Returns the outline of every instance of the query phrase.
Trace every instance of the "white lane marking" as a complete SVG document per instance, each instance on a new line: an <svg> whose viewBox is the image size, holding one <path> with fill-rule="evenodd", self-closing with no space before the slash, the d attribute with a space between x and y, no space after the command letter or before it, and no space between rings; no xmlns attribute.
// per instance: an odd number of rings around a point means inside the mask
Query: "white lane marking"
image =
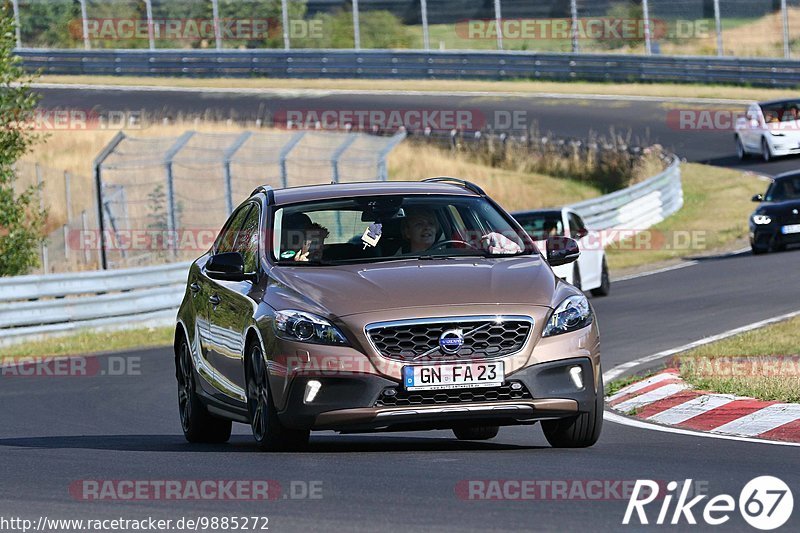
<svg viewBox="0 0 800 533"><path fill-rule="evenodd" d="M290 89L268 88L204 87L176 87L152 85L77 84L38 82L30 85L35 89L109 90L133 92L183 92L204 93L259 94L281 96L313 96L346 95L431 96L490 97L494 96L505 97L556 99L579 99L612 101L693 103L704 104L737 105L748 105L753 101L726 99L622 95L532 92L498 91L451 91L352 89Z"/></svg>
<svg viewBox="0 0 800 533"><path fill-rule="evenodd" d="M612 409L626 413L630 411L656 402L690 388L688 384L684 383L677 383L673 384L668 384L615 405Z"/></svg>
<svg viewBox="0 0 800 533"><path fill-rule="evenodd" d="M796 404L774 404L727 423L710 431L717 433L724 433L751 436L756 436L796 420L800 419L800 405Z"/></svg>
<svg viewBox="0 0 800 533"><path fill-rule="evenodd" d="M621 389L616 393L611 396L607 397L606 401L611 402L626 395L637 391L656 383L669 379L673 379L677 377L677 375L673 373L661 373L644 380L631 384Z"/></svg>
<svg viewBox="0 0 800 533"><path fill-rule="evenodd" d="M649 276L681 269L699 264L699 262L693 260L684 262L668 267L636 274L626 276L619 278L612 278L612 282L616 283Z"/></svg>
<svg viewBox="0 0 800 533"><path fill-rule="evenodd" d="M800 310L770 318L726 331L722 333L706 337L679 347L666 350L619 365L604 373L603 376L605 382L609 383L616 379L625 372L638 366L656 361L678 353L682 352L707 344L759 328L768 325L790 319L800 315Z"/></svg>
<svg viewBox="0 0 800 533"><path fill-rule="evenodd" d="M728 440L761 444L796 447L800 447L800 443L770 440L747 437L742 437L731 435L726 435L703 432L668 426L664 426L642 421L617 414L609 411L604 411L604 421L606 421L640 429L690 436L705 438L711 438L721 440Z"/></svg>
<svg viewBox="0 0 800 533"><path fill-rule="evenodd" d="M669 425L679 424L706 412L728 404L736 398L731 395L715 395L704 395L690 400L649 417L648 420L658 423Z"/></svg>

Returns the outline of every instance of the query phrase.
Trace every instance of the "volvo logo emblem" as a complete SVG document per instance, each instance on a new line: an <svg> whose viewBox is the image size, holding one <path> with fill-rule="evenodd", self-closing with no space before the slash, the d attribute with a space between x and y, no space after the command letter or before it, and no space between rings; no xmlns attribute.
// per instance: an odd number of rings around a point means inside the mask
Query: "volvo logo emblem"
<svg viewBox="0 0 800 533"><path fill-rule="evenodd" d="M456 354L463 345L464 343L464 336L461 329L451 329L453 330L448 330L442 333L439 338L439 345L442 351L447 354Z"/></svg>

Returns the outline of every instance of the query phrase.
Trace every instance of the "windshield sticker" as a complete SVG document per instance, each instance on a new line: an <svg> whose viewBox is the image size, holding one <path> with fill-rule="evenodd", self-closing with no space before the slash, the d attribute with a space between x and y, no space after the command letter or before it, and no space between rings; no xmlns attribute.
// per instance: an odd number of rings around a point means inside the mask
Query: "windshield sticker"
<svg viewBox="0 0 800 533"><path fill-rule="evenodd" d="M364 250L369 246L374 248L378 243L382 234L382 224L378 223L373 223L366 229L361 239L364 244Z"/></svg>
<svg viewBox="0 0 800 533"><path fill-rule="evenodd" d="M285 251L280 254L280 258L283 259L289 259L293 258L296 254L296 252L295 251L289 250L290 251Z"/></svg>

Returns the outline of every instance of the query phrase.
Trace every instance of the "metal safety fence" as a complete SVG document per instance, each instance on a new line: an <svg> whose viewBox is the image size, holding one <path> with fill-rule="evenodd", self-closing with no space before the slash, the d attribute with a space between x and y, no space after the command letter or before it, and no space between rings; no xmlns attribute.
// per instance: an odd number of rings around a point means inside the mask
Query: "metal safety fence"
<svg viewBox="0 0 800 533"><path fill-rule="evenodd" d="M19 48L143 49L324 49L509 50L541 52L658 54L684 56L793 57L800 46L800 0L536 0L317 0L12 0Z"/></svg>
<svg viewBox="0 0 800 533"><path fill-rule="evenodd" d="M228 216L257 186L268 185L277 188L325 183L388 180L387 158L391 150L407 136L402 130L391 136L309 130L275 130L266 132L204 133L189 131L177 137L133 137L120 132L95 159L95 189L103 212L96 235L84 235L80 246L98 249L102 267L116 268L193 258L205 251Z"/></svg>

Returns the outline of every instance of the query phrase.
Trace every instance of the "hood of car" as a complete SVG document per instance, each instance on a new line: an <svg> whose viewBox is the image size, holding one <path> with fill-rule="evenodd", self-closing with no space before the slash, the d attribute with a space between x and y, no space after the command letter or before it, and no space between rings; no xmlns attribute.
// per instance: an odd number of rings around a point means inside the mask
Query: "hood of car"
<svg viewBox="0 0 800 533"><path fill-rule="evenodd" d="M800 214L800 199L796 199L794 200L788 200L781 202L764 202L757 208L756 213L761 214ZM798 213L794 213L794 209L798 211Z"/></svg>
<svg viewBox="0 0 800 533"><path fill-rule="evenodd" d="M550 268L539 255L509 258L462 258L427 260L407 260L375 263L314 267L274 267L270 273L272 281L265 297L268 304L275 308L297 308L325 315L341 316L392 309L428 306L506 304L551 305L557 281Z"/></svg>

